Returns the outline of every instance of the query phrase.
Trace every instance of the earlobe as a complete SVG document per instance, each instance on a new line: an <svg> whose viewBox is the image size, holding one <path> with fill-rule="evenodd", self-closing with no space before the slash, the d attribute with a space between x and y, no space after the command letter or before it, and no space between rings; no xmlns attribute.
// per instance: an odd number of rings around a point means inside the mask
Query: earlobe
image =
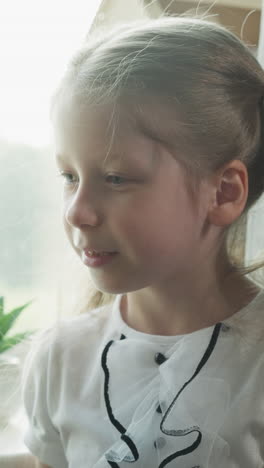
<svg viewBox="0 0 264 468"><path fill-rule="evenodd" d="M229 163L219 170L213 177L214 183L214 199L210 209L209 220L212 224L219 226L226 227L234 222L242 213L245 207L248 195L248 175L246 166L240 160L234 160Z"/></svg>

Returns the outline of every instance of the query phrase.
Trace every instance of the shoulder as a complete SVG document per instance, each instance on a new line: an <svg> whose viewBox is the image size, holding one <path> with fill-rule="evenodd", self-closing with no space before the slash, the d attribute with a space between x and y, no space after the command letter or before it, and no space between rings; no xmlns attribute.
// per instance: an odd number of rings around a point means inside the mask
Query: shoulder
<svg viewBox="0 0 264 468"><path fill-rule="evenodd" d="M67 351L73 351L75 347L85 346L85 348L90 347L94 344L99 342L104 336L108 330L112 328L112 319L114 306L113 302L109 304L99 307L87 312L83 313L80 315L58 321L54 327L49 332L51 346L54 350L66 352Z"/></svg>
<svg viewBox="0 0 264 468"><path fill-rule="evenodd" d="M29 352L24 367L24 379L26 379L30 373L33 375L61 372L62 368L68 364L69 360L73 362L75 358L80 360L80 356L85 354L91 356L95 353L106 335L111 334L112 326L113 302L83 314L67 319L60 320L53 326L40 332L33 338Z"/></svg>
<svg viewBox="0 0 264 468"><path fill-rule="evenodd" d="M241 354L242 358L248 355L254 356L255 353L259 354L258 361L262 361L264 357L264 289L262 289L252 301L245 307L223 322L231 328L233 336L236 338L238 346L237 349Z"/></svg>
<svg viewBox="0 0 264 468"><path fill-rule="evenodd" d="M76 350L80 351L83 348L92 350L94 346L98 346L105 336L113 327L112 321L114 304L110 303L87 312L72 318L63 320L57 323L52 332L52 345L54 350L68 354L68 353L72 353Z"/></svg>

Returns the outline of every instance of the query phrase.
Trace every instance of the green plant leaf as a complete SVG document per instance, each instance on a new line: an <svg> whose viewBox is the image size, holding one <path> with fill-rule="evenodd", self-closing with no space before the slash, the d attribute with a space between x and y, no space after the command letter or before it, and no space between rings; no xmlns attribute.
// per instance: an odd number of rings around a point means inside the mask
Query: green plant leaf
<svg viewBox="0 0 264 468"><path fill-rule="evenodd" d="M4 297L2 296L0 296L0 316L3 315L4 311Z"/></svg>
<svg viewBox="0 0 264 468"><path fill-rule="evenodd" d="M0 318L0 342L6 334L11 328L16 319L18 318L22 311L32 303L32 301L29 302L21 306L14 309L10 312L6 314L1 315Z"/></svg>
<svg viewBox="0 0 264 468"><path fill-rule="evenodd" d="M2 353L6 351L16 345L23 341L23 340L27 338L35 332L33 331L28 331L26 332L20 333L10 337L6 338L5 339L0 341L0 353Z"/></svg>

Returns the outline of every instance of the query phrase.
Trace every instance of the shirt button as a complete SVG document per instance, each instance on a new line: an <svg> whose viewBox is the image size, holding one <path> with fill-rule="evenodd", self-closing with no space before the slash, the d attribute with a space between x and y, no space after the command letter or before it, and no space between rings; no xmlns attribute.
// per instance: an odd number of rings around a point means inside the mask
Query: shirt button
<svg viewBox="0 0 264 468"><path fill-rule="evenodd" d="M160 405L156 408L156 412L161 413L162 413L161 406Z"/></svg>
<svg viewBox="0 0 264 468"><path fill-rule="evenodd" d="M158 449L162 449L166 444L166 442L164 438L163 437L159 437L155 442L154 440L154 446L157 450L158 447Z"/></svg>
<svg viewBox="0 0 264 468"><path fill-rule="evenodd" d="M166 361L168 359L161 353L159 352L155 354L155 362L159 365L160 365Z"/></svg>

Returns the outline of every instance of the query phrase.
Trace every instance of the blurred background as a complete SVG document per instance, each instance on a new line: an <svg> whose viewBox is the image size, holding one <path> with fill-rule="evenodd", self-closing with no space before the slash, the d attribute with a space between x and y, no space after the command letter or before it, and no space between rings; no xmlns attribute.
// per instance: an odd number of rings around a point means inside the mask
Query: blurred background
<svg viewBox="0 0 264 468"><path fill-rule="evenodd" d="M51 130L49 120L49 105L50 97L71 55L84 39L92 24L100 4L100 0L78 0L67 2L47 0L43 2L32 0L12 0L1 5L0 26L0 49L1 65L0 88L0 232L0 295L5 296L6 310L33 299L33 303L17 322L16 329L45 327L54 321L58 308L61 275L64 269L62 265L65 261L63 245L64 239L61 227L60 198L60 187L53 158Z"/></svg>

